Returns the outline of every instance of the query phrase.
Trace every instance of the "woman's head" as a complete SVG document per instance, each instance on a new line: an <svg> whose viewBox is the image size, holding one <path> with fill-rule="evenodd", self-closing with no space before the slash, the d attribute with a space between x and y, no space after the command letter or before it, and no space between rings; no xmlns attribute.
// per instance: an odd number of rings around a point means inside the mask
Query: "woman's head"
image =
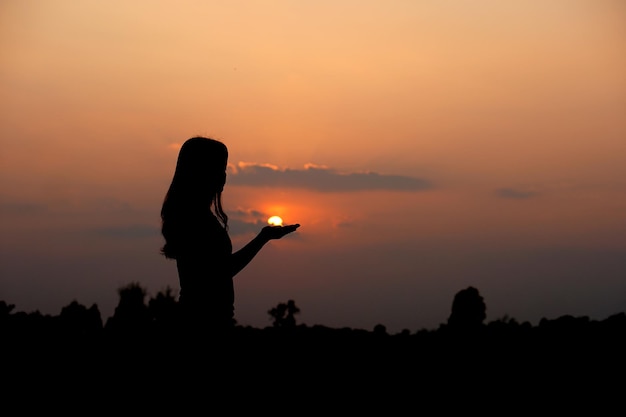
<svg viewBox="0 0 626 417"><path fill-rule="evenodd" d="M192 218L197 215L207 214L207 210L212 210L227 229L228 218L222 207L222 200L221 196L226 179L226 170L228 158L228 148L221 142L207 137L194 137L187 140L180 148L173 178L164 200L161 212L162 226L162 232L166 240L166 249L168 245L168 235L182 220Z"/></svg>
<svg viewBox="0 0 626 417"><path fill-rule="evenodd" d="M190 192L196 192L214 194L221 193L225 182L228 156L228 150L225 144L219 141L213 139L202 137L194 137L185 141L180 149L174 175L174 181L180 182L181 186L190 187Z"/></svg>

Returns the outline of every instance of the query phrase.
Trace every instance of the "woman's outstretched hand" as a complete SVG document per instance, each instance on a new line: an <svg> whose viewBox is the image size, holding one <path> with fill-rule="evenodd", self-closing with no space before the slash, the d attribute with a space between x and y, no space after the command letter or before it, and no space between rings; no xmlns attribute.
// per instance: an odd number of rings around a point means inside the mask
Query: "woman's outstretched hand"
<svg viewBox="0 0 626 417"><path fill-rule="evenodd" d="M292 225L269 225L262 228L260 235L264 238L268 240L279 239L286 235L295 231L301 224L294 224Z"/></svg>

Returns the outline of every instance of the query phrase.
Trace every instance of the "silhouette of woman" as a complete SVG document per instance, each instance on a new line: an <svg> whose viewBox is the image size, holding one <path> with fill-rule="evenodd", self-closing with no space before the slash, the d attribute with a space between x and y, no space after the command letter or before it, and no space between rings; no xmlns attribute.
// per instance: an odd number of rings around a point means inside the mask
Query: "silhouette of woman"
<svg viewBox="0 0 626 417"><path fill-rule="evenodd" d="M165 257L176 261L180 287L179 302L185 327L199 333L228 331L234 327L234 276L247 266L265 244L295 231L301 225L266 226L246 245L234 253L228 231L228 217L222 206L222 194L226 179L228 148L221 142L207 137L194 137L187 140L180 149L173 178L164 199L161 211L161 232L166 242L160 251Z"/></svg>

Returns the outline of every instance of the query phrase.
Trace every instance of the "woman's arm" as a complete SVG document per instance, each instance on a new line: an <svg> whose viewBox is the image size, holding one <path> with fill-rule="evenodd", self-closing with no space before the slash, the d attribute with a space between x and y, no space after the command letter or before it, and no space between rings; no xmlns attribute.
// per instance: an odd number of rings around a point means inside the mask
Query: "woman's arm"
<svg viewBox="0 0 626 417"><path fill-rule="evenodd" d="M274 239L279 239L286 235L295 231L300 226L298 223L293 225L277 226L266 226L262 228L258 235L242 248L232 254L232 275L233 277L249 264L250 262L267 242Z"/></svg>

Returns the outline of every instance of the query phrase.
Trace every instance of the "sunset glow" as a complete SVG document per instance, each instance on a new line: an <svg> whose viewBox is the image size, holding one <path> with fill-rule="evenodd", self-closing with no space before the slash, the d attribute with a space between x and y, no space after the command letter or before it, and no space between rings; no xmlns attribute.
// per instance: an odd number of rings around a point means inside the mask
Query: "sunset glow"
<svg viewBox="0 0 626 417"><path fill-rule="evenodd" d="M436 327L447 319L453 294L470 285L478 288L487 302L489 319L506 316L533 322L566 314L603 318L626 305L626 6L622 0L582 0L382 1L376 0L298 1L202 2L28 0L0 2L0 228L0 298L22 310L56 314L73 299L88 306L96 302L106 318L116 309L118 287L138 280L153 295L167 286L177 288L176 264L161 257L160 208L175 169L178 150L186 139L199 134L221 140L229 147L227 177L222 199L234 251L268 224L302 224L296 232L270 243L236 279L236 319L243 325L267 326L267 309L294 298L304 323L371 328L381 322L391 331Z"/></svg>

